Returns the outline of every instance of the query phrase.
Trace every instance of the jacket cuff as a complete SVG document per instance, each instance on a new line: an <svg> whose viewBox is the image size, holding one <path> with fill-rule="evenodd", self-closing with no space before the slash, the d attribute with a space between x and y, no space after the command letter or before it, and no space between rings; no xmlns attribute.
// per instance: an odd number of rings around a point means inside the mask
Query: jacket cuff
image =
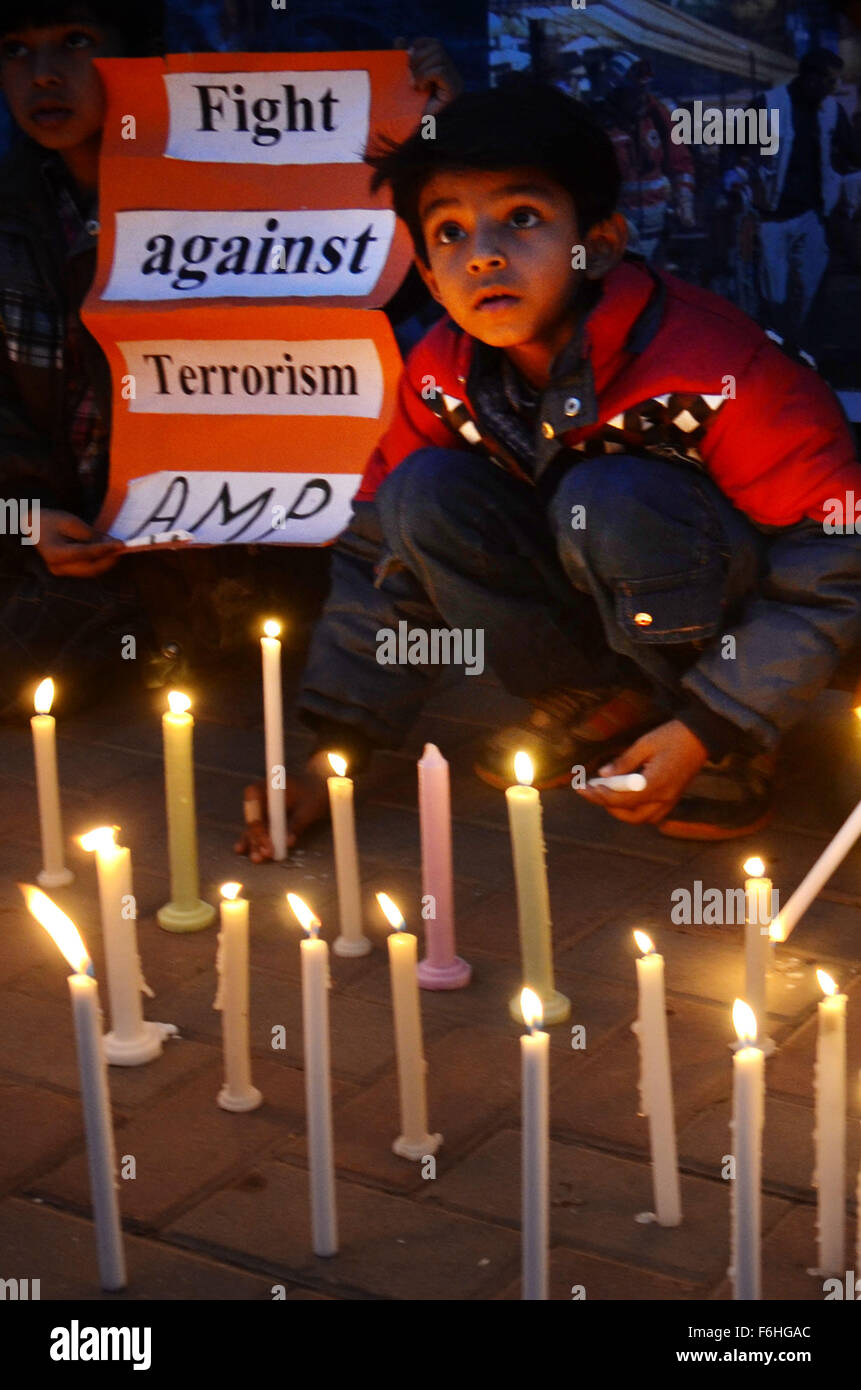
<svg viewBox="0 0 861 1390"><path fill-rule="evenodd" d="M706 746L710 761L718 761L730 752L752 752L753 742L749 734L731 721L716 713L699 700L691 699L687 705L673 715Z"/></svg>
<svg viewBox="0 0 861 1390"><path fill-rule="evenodd" d="M377 746L364 731L354 725L340 723L332 719L317 715L309 711L299 710L298 718L315 732L316 738L312 755L322 751L340 753L348 762L347 775L352 776L366 770L373 752Z"/></svg>

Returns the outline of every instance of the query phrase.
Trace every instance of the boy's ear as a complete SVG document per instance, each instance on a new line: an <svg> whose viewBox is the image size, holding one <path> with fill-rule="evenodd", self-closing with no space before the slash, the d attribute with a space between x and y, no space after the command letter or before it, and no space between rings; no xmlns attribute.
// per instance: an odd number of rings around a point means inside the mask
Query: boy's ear
<svg viewBox="0 0 861 1390"><path fill-rule="evenodd" d="M619 212L615 212L607 219L594 225L586 235L585 275L587 279L600 279L619 264L624 254L628 240L628 227L625 219Z"/></svg>
<svg viewBox="0 0 861 1390"><path fill-rule="evenodd" d="M442 305L443 301L440 294L435 275L429 266L426 266L417 254L414 258L414 263L423 281L433 298Z"/></svg>

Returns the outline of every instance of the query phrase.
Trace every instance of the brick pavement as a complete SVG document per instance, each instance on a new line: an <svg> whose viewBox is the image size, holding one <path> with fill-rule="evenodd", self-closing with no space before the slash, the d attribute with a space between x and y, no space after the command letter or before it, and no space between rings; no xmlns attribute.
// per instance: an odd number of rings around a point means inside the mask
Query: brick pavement
<svg viewBox="0 0 861 1390"><path fill-rule="evenodd" d="M222 880L240 877L252 902L251 1025L254 1076L266 1103L252 1114L229 1115L214 1104L221 1077L219 1015L213 1012L215 929L179 937L159 930L154 913L168 896L157 698L116 707L112 700L59 726L65 828L69 837L104 821L119 823L132 850L142 961L157 998L145 1001L147 1017L178 1024L181 1035L149 1066L109 1069L118 1153L135 1155L137 1176L119 1184L131 1284L113 1299L268 1299L280 1283L288 1299L509 1299L519 1297L519 1031L506 1012L520 973L504 798L471 775L472 751L489 724L523 708L484 677L441 690L401 752L381 755L356 793L370 957L332 962L331 1016L340 1254L323 1260L309 1252L298 931L282 901L287 888L304 894L322 917L329 940L337 933L330 833L322 828L283 866L249 866L231 853L244 782L263 762L258 688L252 667L246 678L202 680L195 707L201 881L212 901ZM730 1005L743 977L740 928L672 925L670 893L681 886L738 887L745 854L763 853L784 900L859 796L861 761L846 697L829 692L784 749L778 819L754 841L714 847L669 841L648 828L623 826L564 790L543 795L558 979L586 1033L586 1050L571 1049L569 1024L551 1030L551 1298L566 1299L581 1284L588 1299L706 1300L727 1297L729 1193L719 1169L729 1146ZM0 1153L0 1276L41 1278L43 1299L99 1297L65 968L51 943L25 913L14 885L40 868L29 730L0 730L0 923L0 1096L5 1134ZM815 1259L812 1084L818 963L826 963L850 994L848 1250L854 1251L854 1192L861 1111L861 979L856 978L861 852L854 851L775 959L768 990L769 1024L781 1048L769 1065L763 1213L765 1293L774 1298L821 1299L821 1283L806 1273ZM431 1127L444 1133L434 1181L390 1151L397 1130L396 1085L384 929L372 894L386 887L416 925L420 880L415 758L427 738L437 742L451 762L459 949L475 966L468 990L422 995ZM673 1231L635 1220L651 1206L647 1124L637 1113L636 987L631 927L652 929L665 958L685 1222ZM93 863L71 844L76 883L53 895L78 920L103 975ZM302 761L309 736L288 721L288 760ZM284 1051L269 1046L276 1023L287 1031Z"/></svg>

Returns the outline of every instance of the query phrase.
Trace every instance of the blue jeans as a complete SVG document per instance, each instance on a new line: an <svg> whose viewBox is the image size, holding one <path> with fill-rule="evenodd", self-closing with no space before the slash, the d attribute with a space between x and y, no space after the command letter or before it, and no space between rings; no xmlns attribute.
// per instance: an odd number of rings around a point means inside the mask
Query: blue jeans
<svg viewBox="0 0 861 1390"><path fill-rule="evenodd" d="M483 458L456 450L428 448L415 452L387 476L377 493L376 504L385 547L411 573L435 613L451 628L483 628L486 660L509 691L528 698L562 686L593 688L631 675L630 662L647 682L665 694L668 709L681 702L680 679L702 648L732 626L745 595L757 586L765 555L765 539L704 474L692 467L658 458L612 455L578 461L563 477L551 499Z"/></svg>

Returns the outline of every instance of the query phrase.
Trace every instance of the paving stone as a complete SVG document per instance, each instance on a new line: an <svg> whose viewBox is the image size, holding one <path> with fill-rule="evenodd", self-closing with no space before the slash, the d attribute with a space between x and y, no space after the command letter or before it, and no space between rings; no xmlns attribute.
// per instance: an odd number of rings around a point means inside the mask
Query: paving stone
<svg viewBox="0 0 861 1390"><path fill-rule="evenodd" d="M673 1229L636 1221L636 1216L652 1209L651 1165L602 1152L550 1142L550 1210L551 1242L658 1272L666 1276L710 1285L723 1275L728 1259L730 1209L727 1184L681 1175L682 1223ZM494 1135L451 1171L439 1178L434 1194L445 1208L466 1212L483 1219L516 1225L519 1221L521 1171L520 1134L506 1129ZM790 1205L777 1197L765 1196L762 1206L763 1232L769 1231Z"/></svg>
<svg viewBox="0 0 861 1390"><path fill-rule="evenodd" d="M834 1293L833 1289L824 1290L824 1277L816 1271L816 1211L812 1206L795 1206L783 1216L763 1240L762 1253L762 1300L799 1301L826 1302L826 1293ZM854 1223L848 1222L846 1236L847 1265L859 1278L854 1252ZM713 1297L717 1299L732 1299L732 1285L727 1278L714 1290ZM844 1299L846 1293L845 1272L842 1279ZM861 1295L860 1286L856 1291L856 1301ZM797 1324L799 1319L789 1319Z"/></svg>
<svg viewBox="0 0 861 1390"><path fill-rule="evenodd" d="M271 1298L271 1281L263 1277L166 1244L126 1233L124 1239L129 1284L125 1291L107 1294L100 1289L94 1231L90 1221L33 1201L11 1198L0 1204L0 1228L6 1277L40 1279L41 1300L103 1300L111 1304L143 1300L250 1300Z"/></svg>
<svg viewBox="0 0 861 1390"><path fill-rule="evenodd" d="M701 1300L706 1296L703 1288L691 1283L665 1277L649 1270L604 1259L572 1249L558 1246L550 1251L548 1273L548 1299L572 1302L575 1288L577 1300L583 1299L586 1303L605 1300L656 1301L676 1300L683 1301ZM519 1276L499 1297L505 1300L519 1300L521 1296L521 1282Z"/></svg>
<svg viewBox="0 0 861 1390"><path fill-rule="evenodd" d="M32 1174L56 1164L70 1145L79 1139L82 1132L81 1106L76 1100L51 1092L0 1082L0 1110L7 1139L0 1149L0 1192L5 1193L12 1190Z"/></svg>
<svg viewBox="0 0 861 1390"><path fill-rule="evenodd" d="M233 1177L241 1168L291 1133L305 1128L304 1080L301 1073L285 1066L257 1060L253 1077L264 1095L264 1104L257 1110L239 1114L228 1113L215 1103L223 1078L221 1063L217 1062L165 1097L157 1097L144 1114L136 1115L117 1130L117 1155L131 1154L136 1158L137 1177L121 1184L122 1219L151 1228L162 1224L203 1193ZM89 1208L89 1191L85 1155L81 1153L40 1178L33 1188L34 1193L83 1211ZM333 1094L339 1095L339 1083L333 1083Z"/></svg>
<svg viewBox="0 0 861 1390"><path fill-rule="evenodd" d="M214 1193L174 1222L164 1234L178 1243L239 1259L251 1267L345 1295L398 1300L450 1300L455 1288L461 1300L490 1298L512 1278L519 1255L519 1239L510 1231L346 1182L337 1182L339 1253L327 1259L312 1255L307 1175L280 1162L259 1163L253 1181Z"/></svg>
<svg viewBox="0 0 861 1390"><path fill-rule="evenodd" d="M812 1178L814 1167L814 1138L815 1118L812 1108L777 1099L769 1093L767 1078L766 1105L763 1144L763 1185L769 1190L811 1201L815 1200ZM719 1174L723 1156L732 1151L732 1138L730 1133L731 1103L727 1100L710 1107L681 1130L677 1136L680 1161L713 1175ZM849 1197L855 1194L861 1146L858 1124L849 1123L847 1127L847 1153L846 1190Z"/></svg>

